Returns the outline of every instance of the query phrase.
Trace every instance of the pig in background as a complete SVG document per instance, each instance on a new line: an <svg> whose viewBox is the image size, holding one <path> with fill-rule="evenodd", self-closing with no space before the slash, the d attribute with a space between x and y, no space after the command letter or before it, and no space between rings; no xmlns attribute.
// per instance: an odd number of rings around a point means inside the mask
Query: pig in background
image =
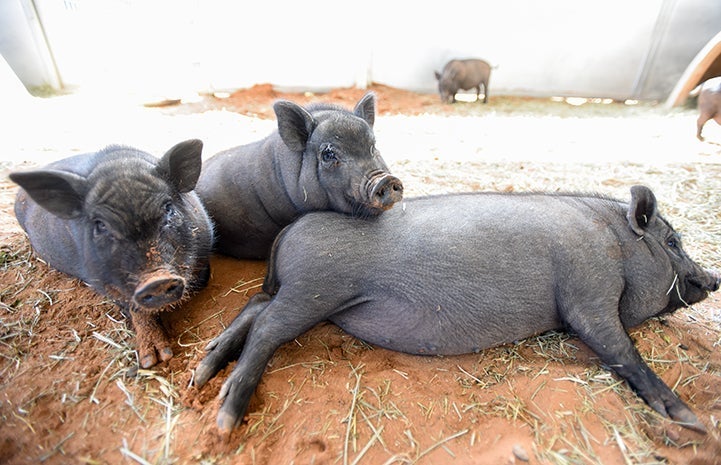
<svg viewBox="0 0 721 465"><path fill-rule="evenodd" d="M702 134L702 130L706 122L712 119L717 123L721 125L721 77L716 77L708 80L703 83L696 89L692 93L698 92L698 106L699 116L697 120L697 137L700 141L704 141Z"/></svg>
<svg viewBox="0 0 721 465"><path fill-rule="evenodd" d="M403 187L400 180L391 175L377 148L373 127L375 119L375 94L369 91L356 105L352 112L334 105L319 103L304 108L290 101L278 101L273 106L277 119L278 129L262 140L229 149L212 156L204 164L196 190L216 225L217 240L216 249L220 253L243 259L266 259L277 234L303 213L319 210L331 210L362 217L368 217L380 214L402 198Z"/></svg>
<svg viewBox="0 0 721 465"><path fill-rule="evenodd" d="M580 195L468 193L409 199L378 217L363 220L329 212L309 213L282 231L274 245L262 293L256 294L226 330L207 345L207 354L195 370L195 385L201 387L235 357L240 359L220 391L221 407L216 421L221 432L228 433L242 420L250 399L270 358L278 347L327 319L356 337L385 348L413 354L446 355L469 353L563 327L574 332L606 365L620 376L656 411L695 431L705 432L705 426L688 407L646 364L625 330L648 319L700 301L719 288L719 273L701 268L683 251L679 235L658 212L654 193L644 186L633 186L629 203L601 197Z"/></svg>
<svg viewBox="0 0 721 465"><path fill-rule="evenodd" d="M36 254L54 268L80 279L116 303L134 328L140 365L146 369L173 356L170 342L160 319L160 313L187 298L189 293L206 285L210 275L209 258L212 248L213 230L207 213L193 190L201 169L202 141L189 140L175 145L160 159L131 147L110 146L98 152L78 155L54 162L41 169L10 174L11 180L20 185L15 204L16 217L28 236Z"/></svg>
<svg viewBox="0 0 721 465"><path fill-rule="evenodd" d="M441 101L445 103L456 103L455 95L460 90L466 90L475 89L477 98L480 102L481 85L483 85L484 93L483 103L487 103L489 95L489 83L491 67L486 61L478 59L467 59L461 60L453 59L446 63L441 72L434 71L435 76L438 81L438 85Z"/></svg>

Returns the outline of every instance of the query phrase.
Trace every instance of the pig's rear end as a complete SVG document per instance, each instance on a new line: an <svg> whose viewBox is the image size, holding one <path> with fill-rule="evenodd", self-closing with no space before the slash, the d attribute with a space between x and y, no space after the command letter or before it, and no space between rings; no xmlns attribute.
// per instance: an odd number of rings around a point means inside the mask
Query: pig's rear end
<svg viewBox="0 0 721 465"><path fill-rule="evenodd" d="M705 141L701 133L706 122L712 119L721 126L721 77L717 77L708 80L703 83L700 88L698 100L698 105L699 115L697 121L697 138L702 141Z"/></svg>

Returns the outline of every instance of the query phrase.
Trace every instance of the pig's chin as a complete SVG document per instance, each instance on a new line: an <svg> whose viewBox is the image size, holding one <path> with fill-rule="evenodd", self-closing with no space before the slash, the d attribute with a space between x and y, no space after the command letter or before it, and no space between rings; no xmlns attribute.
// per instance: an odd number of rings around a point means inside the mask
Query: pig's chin
<svg viewBox="0 0 721 465"><path fill-rule="evenodd" d="M379 204L374 203L370 201L349 196L344 196L342 204L338 204L334 205L334 210L344 213L357 218L366 218L378 216L391 206L383 207Z"/></svg>
<svg viewBox="0 0 721 465"><path fill-rule="evenodd" d="M181 301L181 299L178 299L171 302L161 305L154 306L140 305L134 301L131 309L133 313L140 313L151 314L163 312L171 310L178 305Z"/></svg>
<svg viewBox="0 0 721 465"><path fill-rule="evenodd" d="M377 216L384 212L392 207L392 205L380 206L382 205L377 204L362 202L353 203L351 212L352 216L356 217L365 218Z"/></svg>

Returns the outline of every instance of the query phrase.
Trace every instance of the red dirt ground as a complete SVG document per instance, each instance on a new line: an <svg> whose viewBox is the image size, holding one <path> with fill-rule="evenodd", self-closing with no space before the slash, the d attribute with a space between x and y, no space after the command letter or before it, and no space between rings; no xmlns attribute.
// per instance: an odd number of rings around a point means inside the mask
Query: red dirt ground
<svg viewBox="0 0 721 465"><path fill-rule="evenodd" d="M695 308L645 323L631 332L642 354L656 372L688 403L710 430L705 437L676 426L654 414L620 379L602 368L594 354L577 339L555 332L475 354L452 357L417 357L370 346L346 334L332 324L322 324L277 351L259 384L244 423L225 441L215 435L216 396L231 367L225 369L200 391L190 386L192 370L203 357L203 347L228 324L258 288L265 272L265 263L214 257L211 284L185 305L166 316L165 324L175 339L175 358L150 370L137 370L132 334L127 331L118 310L79 281L50 269L33 254L11 211L15 187L7 182L0 183L0 264L0 312L2 316L0 372L0 464L126 463L239 464L401 464L630 463L713 464L721 461L721 355L717 349L721 334L717 323L704 319L704 308L719 308L719 297L714 296ZM318 97L275 92L268 86L257 86L216 103L229 110L272 119L271 101L284 97L302 103ZM376 86L380 113L416 114L449 111L433 97ZM350 108L365 91L343 88L322 97ZM415 181L434 183L432 174L426 173ZM478 185L460 182L460 188L477 189ZM512 179L503 183L513 189Z"/></svg>

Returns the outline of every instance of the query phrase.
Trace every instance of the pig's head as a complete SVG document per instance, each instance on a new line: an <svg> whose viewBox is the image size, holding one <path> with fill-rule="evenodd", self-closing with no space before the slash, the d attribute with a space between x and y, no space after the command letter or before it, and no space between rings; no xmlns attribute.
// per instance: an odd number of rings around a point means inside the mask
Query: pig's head
<svg viewBox="0 0 721 465"><path fill-rule="evenodd" d="M441 100L444 103L453 103L454 101L456 91L458 90L456 86L452 77L446 73L439 73L438 71L434 71L435 76L438 83L438 88Z"/></svg>
<svg viewBox="0 0 721 465"><path fill-rule="evenodd" d="M670 276L671 281L667 283L667 293L668 301L662 313L670 312L681 307L692 305L706 298L710 292L717 290L721 281L719 273L704 269L692 260L682 248L680 235L672 228L670 224L657 213L657 205L655 196L651 190L643 186L632 186L631 191L631 199L627 215L629 225L632 230L649 248L659 266L663 268L662 272L657 273L652 268L650 277L645 275L644 279L655 278L662 276Z"/></svg>
<svg viewBox="0 0 721 465"><path fill-rule="evenodd" d="M68 220L82 257L78 259L84 277L92 287L110 297L123 307L132 311L155 312L184 298L192 288L202 287L209 277L208 260L212 244L212 229L207 215L193 190L200 172L202 141L190 140L175 145L159 160L132 148L115 146L105 149L97 164L87 177L67 171L49 169L16 173L11 176L38 204L53 215Z"/></svg>
<svg viewBox="0 0 721 465"><path fill-rule="evenodd" d="M279 101L274 104L280 136L288 148L303 157L303 164L312 164L316 167L312 174L325 193L330 209L360 216L374 216L392 207L394 203L402 199L403 185L399 179L391 175L375 144L373 129L375 114L375 95L370 91L357 104L352 113L336 107L319 106L309 111L289 101Z"/></svg>

